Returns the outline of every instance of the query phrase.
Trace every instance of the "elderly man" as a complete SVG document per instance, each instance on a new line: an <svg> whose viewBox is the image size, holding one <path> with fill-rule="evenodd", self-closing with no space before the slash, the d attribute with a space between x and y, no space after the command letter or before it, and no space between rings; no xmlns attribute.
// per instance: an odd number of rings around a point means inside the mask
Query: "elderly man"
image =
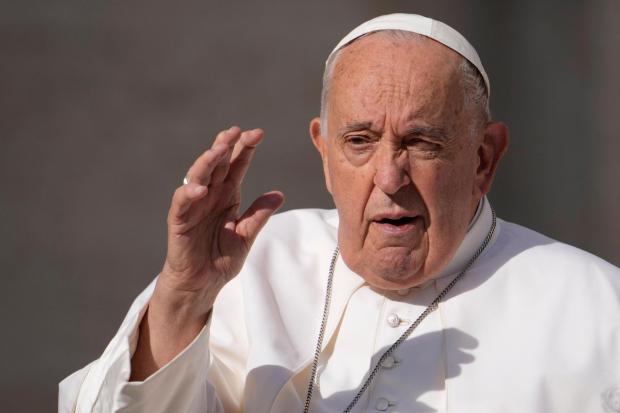
<svg viewBox="0 0 620 413"><path fill-rule="evenodd" d="M243 213L239 214L240 185L263 131L233 127L218 134L213 145L189 169L185 184L174 193L168 219L168 253L161 275L136 299L119 331L100 358L61 383L60 410L83 412L296 412L385 411L396 412L589 412L620 411L620 270L592 255L497 218L485 196L509 141L506 126L488 119L489 80L475 51L463 37L445 24L419 16L398 14L379 17L361 25L343 39L327 59L320 117L310 121L310 135L322 158L326 184L338 210L298 210L280 214L267 221L283 202L283 194L274 191L261 196Z"/></svg>

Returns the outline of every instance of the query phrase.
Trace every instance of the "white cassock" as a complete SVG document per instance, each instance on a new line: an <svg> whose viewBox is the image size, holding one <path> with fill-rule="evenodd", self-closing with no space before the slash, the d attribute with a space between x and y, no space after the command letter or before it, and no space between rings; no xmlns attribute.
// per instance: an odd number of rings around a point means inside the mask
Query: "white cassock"
<svg viewBox="0 0 620 413"><path fill-rule="evenodd" d="M500 219L489 247L439 305L386 362L353 411L360 412L549 413L620 412L620 270L595 256ZM170 363L143 382L128 382L131 356L135 348L139 323L154 287L153 282L134 302L119 330L100 358L60 383L59 411L66 412L266 412L289 413L302 411L322 311L331 256L337 243L337 211L296 210L274 216L260 234L240 275L220 292L210 322L194 341ZM332 299L318 372L318 384L312 403L313 412L340 412L348 405L379 357L457 274L483 242L491 225L492 213L485 199L453 261L434 279L419 287L392 293L373 290L339 258L335 270Z"/></svg>

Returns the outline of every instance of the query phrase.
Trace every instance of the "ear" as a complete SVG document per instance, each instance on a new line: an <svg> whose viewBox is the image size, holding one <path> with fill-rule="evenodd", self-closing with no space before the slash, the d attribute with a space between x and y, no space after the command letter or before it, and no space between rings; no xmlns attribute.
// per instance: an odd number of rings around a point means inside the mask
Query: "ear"
<svg viewBox="0 0 620 413"><path fill-rule="evenodd" d="M327 190L331 193L331 184L329 172L328 161L328 146L327 137L322 136L321 131L321 122L320 118L316 117L310 121L309 130L310 135L313 143L315 147L319 153L322 159L323 169Z"/></svg>
<svg viewBox="0 0 620 413"><path fill-rule="evenodd" d="M474 188L476 198L482 197L490 190L498 164L508 148L509 142L509 134L507 126L500 122L491 122L486 126L482 140L478 149L478 167L476 173L475 187Z"/></svg>

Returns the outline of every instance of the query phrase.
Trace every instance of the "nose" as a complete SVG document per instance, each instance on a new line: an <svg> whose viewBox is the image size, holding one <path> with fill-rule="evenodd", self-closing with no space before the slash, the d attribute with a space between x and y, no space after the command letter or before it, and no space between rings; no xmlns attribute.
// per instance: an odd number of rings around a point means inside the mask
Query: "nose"
<svg viewBox="0 0 620 413"><path fill-rule="evenodd" d="M402 188L411 182L408 165L408 157L406 151L390 149L390 150L379 151L376 155L375 161L376 163L376 170L374 178L374 184L385 193L389 195L395 194Z"/></svg>

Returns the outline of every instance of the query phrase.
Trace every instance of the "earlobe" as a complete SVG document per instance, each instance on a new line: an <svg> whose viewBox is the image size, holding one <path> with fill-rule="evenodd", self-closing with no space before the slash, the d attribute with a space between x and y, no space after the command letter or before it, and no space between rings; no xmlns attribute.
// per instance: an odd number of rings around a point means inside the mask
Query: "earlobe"
<svg viewBox="0 0 620 413"><path fill-rule="evenodd" d="M476 174L476 188L479 192L478 196L483 196L490 190L499 162L507 150L509 143L509 134L507 126L500 122L492 122L486 126L483 139L478 150L478 168Z"/></svg>
<svg viewBox="0 0 620 413"><path fill-rule="evenodd" d="M322 161L325 180L326 187L330 194L332 193L331 189L331 185L329 173L328 160L328 148L327 137L323 137L321 133L321 122L320 118L316 117L310 120L309 131L313 144L319 153L321 157Z"/></svg>

